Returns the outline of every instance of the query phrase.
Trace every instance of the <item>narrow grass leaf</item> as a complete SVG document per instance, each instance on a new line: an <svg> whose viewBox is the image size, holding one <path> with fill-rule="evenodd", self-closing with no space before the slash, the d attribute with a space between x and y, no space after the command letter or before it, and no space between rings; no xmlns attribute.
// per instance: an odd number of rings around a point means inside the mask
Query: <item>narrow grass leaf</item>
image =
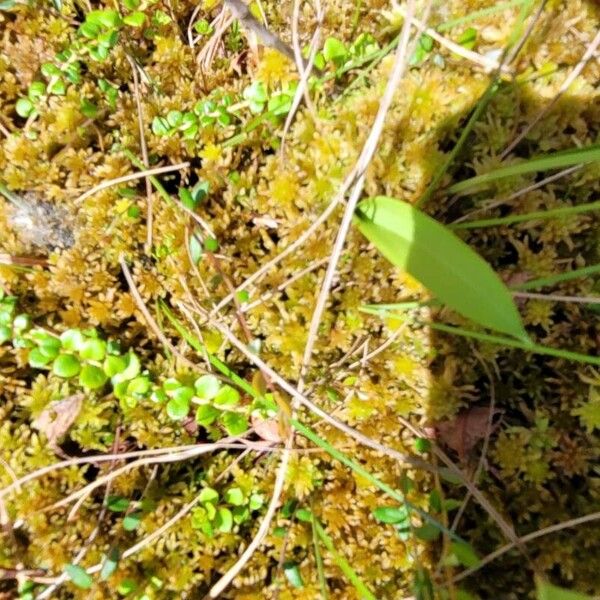
<svg viewBox="0 0 600 600"><path fill-rule="evenodd" d="M447 228L409 204L393 198L380 196L360 202L355 222L359 229L378 249L387 259L413 276L429 289L438 299L457 312L483 326L507 334L524 341L528 339L518 312L509 291L499 277L481 257Z"/></svg>
<svg viewBox="0 0 600 600"><path fill-rule="evenodd" d="M337 565L357 591L361 600L376 600L376 598L370 590L368 589L348 562L335 548L332 540L327 534L319 523L312 517L317 535L331 555L336 565Z"/></svg>
<svg viewBox="0 0 600 600"><path fill-rule="evenodd" d="M536 585L537 595L537 600L593 600L592 597L581 593L560 588L553 585L545 581L538 580Z"/></svg>
<svg viewBox="0 0 600 600"><path fill-rule="evenodd" d="M460 182L447 189L450 194L459 194L472 193L484 189L494 182L501 179L536 172L562 168L577 165L592 163L600 160L600 145L594 145L589 147L558 152L532 158L517 164L509 165L495 170Z"/></svg>

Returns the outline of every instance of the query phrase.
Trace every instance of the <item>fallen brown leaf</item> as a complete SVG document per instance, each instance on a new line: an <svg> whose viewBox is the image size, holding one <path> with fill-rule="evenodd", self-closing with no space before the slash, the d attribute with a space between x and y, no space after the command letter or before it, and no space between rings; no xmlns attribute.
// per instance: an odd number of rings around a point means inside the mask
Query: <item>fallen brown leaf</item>
<svg viewBox="0 0 600 600"><path fill-rule="evenodd" d="M277 443L282 441L280 430L280 424L277 418L262 419L261 417L251 417L252 422L252 426L256 434L262 439L269 442Z"/></svg>
<svg viewBox="0 0 600 600"><path fill-rule="evenodd" d="M83 394L74 394L61 400L50 403L31 425L40 431L47 437L49 446L57 453L59 440L65 435L79 414L84 396Z"/></svg>
<svg viewBox="0 0 600 600"><path fill-rule="evenodd" d="M488 421L490 418L490 407L475 406L459 412L454 419L444 422L435 424L435 428L438 440L442 442L447 446L458 453L460 459L463 460L471 452L478 442L486 437L488 430ZM492 419L502 412L498 410L493 410Z"/></svg>

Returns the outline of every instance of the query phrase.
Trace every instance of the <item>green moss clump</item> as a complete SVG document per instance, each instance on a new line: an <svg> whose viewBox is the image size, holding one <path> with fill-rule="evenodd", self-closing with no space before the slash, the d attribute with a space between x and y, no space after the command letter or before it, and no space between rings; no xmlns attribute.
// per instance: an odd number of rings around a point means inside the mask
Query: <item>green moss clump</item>
<svg viewBox="0 0 600 600"><path fill-rule="evenodd" d="M370 70L355 67L335 77L332 63L311 87L314 106L298 110L281 155L284 115L274 110L299 79L293 64L273 49L253 50L253 38L233 28L225 32L211 62L202 54L206 38L189 45L186 28L196 4L185 2L120 7L122 16L142 10L143 24L106 25L89 38L79 29L86 19L79 6L66 1L61 11L20 4L0 15L3 39L0 49L0 170L3 184L17 195L29 194L73 219L72 242L34 247L15 225L10 202L0 202L1 253L47 259L47 267L20 268L0 263L0 284L41 327L57 334L71 328L98 328L102 339L118 339L124 352L135 351L152 381L196 379L188 360L204 370L203 355L196 355L160 314L160 300L172 306L211 351L256 389L262 386L250 361L201 319L188 322L197 302L206 311L300 236L323 211L354 164L369 133L393 59L389 54ZM414 436L403 419L426 429L494 398L502 420L490 437L485 469L476 484L521 535L595 510L597 503L598 376L590 368L430 333L409 315L382 321L359 310L362 304L429 298L417 281L393 268L354 230L350 231L316 344L307 384L312 400L361 432L401 452L414 453ZM106 509L102 487L93 492L70 521L67 507L44 510L110 470L106 463L71 466L24 485L4 501L16 535L2 534L0 567L18 565L58 577L83 546L85 568L100 562L111 548L127 549L168 522L203 490L215 489L221 503L201 502L155 541L124 560L106 583L94 579L93 597L103 598L130 591L135 598L201 597L224 573L256 532L272 492L279 452L242 454L238 448L133 470L111 483L110 495L126 502L130 512ZM429 571L439 593L459 569L451 560L435 575L443 544L404 535L373 518L374 509L392 504L378 490L298 435L281 503L265 543L222 597L232 598L317 598L320 587L311 526L297 519L290 505L310 507L355 571L378 598L399 598L415 593L413 573ZM416 202L441 166L488 81L488 74L446 49L422 43L388 115L376 156L366 172L365 195L385 194ZM549 1L515 65L516 81L506 81L474 130L467 147L441 184L479 174L498 165L501 150L554 96L598 29L598 8L589 0ZM340 216L339 208L312 239L237 297L259 355L285 379L297 381L315 301ZM212 425L171 419L160 402L124 403L107 387L90 391L59 447L69 456L204 444L218 436ZM27 347L0 345L0 487L58 460L43 433L32 426L41 413L73 391L61 377L29 368ZM461 233L508 281L538 278L599 262L595 215L547 220ZM590 202L598 193L598 165L590 165L540 188L512 197L517 190L536 183L536 175L504 180L486 192L453 201L441 189L427 209L445 223L475 211L480 219ZM598 64L592 60L575 83L508 158L517 161L546 152L595 143L598 138ZM301 412L318 433L421 508L444 520L439 493L447 497L450 523L465 491L422 471L403 468ZM533 564L560 583L598 594L595 525L548 536L526 546ZM518 299L527 329L538 343L597 354L596 313L589 305ZM358 3L338 1L327 7L322 39L334 36L350 48L360 33L370 33L381 49L393 39L399 21L380 0ZM180 206L138 180L104 189L80 201L83 192L135 170L124 149L142 158L137 108L139 101L150 166L188 162L180 171L159 176L169 196L190 200L182 190L204 189L191 207L211 231L210 237ZM534 584L518 553L510 551L465 582L480 597L528 598ZM457 530L482 556L506 542L478 504L470 502ZM507 42L519 8L476 19L475 51L492 56ZM145 322L120 270L121 256L129 262L139 293L177 353L163 344ZM32 97L32 83L50 84L47 63L58 65L66 89L34 97L34 110L24 118L18 100ZM324 571L331 598L358 597L330 554L325 553ZM488 6L486 2L453 0L433 9L430 20L435 25ZM269 25L289 43L288 20L292 2L262 2ZM586 278L562 283L552 291L562 295L595 296L598 284ZM296 562L305 586L296 590L277 568L281 557ZM249 518L235 520L236 493L245 499L261 496ZM223 321L242 337L237 312L230 302L222 312ZM447 310L422 311L420 316L465 325ZM69 582L54 593L56 598L89 597ZM301 21L303 45L316 21L307 7ZM220 9L205 1L197 17L212 21ZM146 253L149 195L153 209L152 246ZM443 33L458 41L470 25L462 22ZM480 444L464 455L466 472L472 473ZM80 74L69 73L67 63L77 57ZM280 423L272 419L271 435L280 435ZM363 366L360 357L380 348ZM106 59L98 37L106 34ZM189 246L195 232L205 242ZM279 393L279 407L290 401Z"/></svg>

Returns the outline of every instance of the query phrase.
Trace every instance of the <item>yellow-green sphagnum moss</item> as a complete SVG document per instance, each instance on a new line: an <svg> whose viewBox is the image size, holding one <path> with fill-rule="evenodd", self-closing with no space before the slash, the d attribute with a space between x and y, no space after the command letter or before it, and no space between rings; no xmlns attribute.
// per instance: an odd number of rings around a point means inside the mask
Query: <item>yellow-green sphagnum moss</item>
<svg viewBox="0 0 600 600"><path fill-rule="evenodd" d="M201 598L229 570L257 532L273 493L291 402L203 315L301 236L329 205L359 156L373 124L395 58L392 43L402 27L404 6L376 0L323 0L319 67L309 81L310 106L302 102L283 143L284 124L300 79L295 64L237 21L228 26L220 1L15 2L0 2L0 183L7 192L0 201L0 286L40 330L53 334L89 329L139 356L141 378L164 391L151 396L144 382L86 388L78 410L53 443L43 422L50 408L82 391L77 382L49 369L32 367L31 348L19 341L0 345L0 487L67 458L214 443L229 433L206 411L195 421L197 406L213 406L213 396L192 386L207 369L207 352L228 365L248 386L228 381L238 392L231 415L255 410L249 389L271 404L252 413L247 439L272 445L264 451L222 448L181 460L142 465L94 489L79 505L52 507L62 499L135 459L70 464L0 495L0 596L8 598ZM477 499L470 498L460 519L455 518L466 492L422 438L427 436L454 460L518 537L599 509L600 374L591 367L429 331L427 318L468 328L468 323L446 309L426 308L383 319L361 311L361 305L431 299L421 284L386 261L356 230L349 230L305 380L305 395L321 408L381 444L431 462L432 471L411 468L366 447L302 408L296 416L318 435L466 541L481 558L510 541ZM427 36L420 38L386 118L377 151L366 172L364 196L385 195L416 203L445 161L493 75L490 70L514 35L530 34L502 76L500 87L424 210L443 222L499 217L592 202L600 189L597 162L531 190L548 172L501 179L482 192L456 198L444 191L450 184L536 155L598 143L600 133L599 66L594 58L540 121L505 158L501 152L554 97L599 30L600 10L593 0L549 0L539 15L536 3L451 0L441 3L416 2L417 14L448 39L493 65L488 69ZM599 593L600 528L593 522L547 535L502 555L459 583L452 580L475 562L413 509L409 520L381 523L382 506L402 510L397 501L298 434L279 504L265 540L221 598L322 598L357 599L362 595L340 567L341 555L375 598L497 598L517 600L533 597L533 572L586 593ZM285 380L298 382L309 326L343 210L342 203L306 242L223 307L217 319ZM511 285L594 265L600 258L595 212L563 218L457 232ZM529 334L539 344L598 355L598 311L590 304L518 296L517 304ZM291 46L292 1L260 0L250 11ZM106 187L80 200L93 187L139 170L130 157L154 167L188 163L177 170L157 176L164 194L143 178ZM596 296L599 288L591 276L536 290L561 296ZM459 431L475 407L491 407L496 409L490 431ZM299 44L307 49L318 22L310 2L300 9ZM162 334L149 327L123 275L120 258L128 264L140 296ZM175 330L161 307L167 305L206 350L196 352ZM338 552L330 552L296 510L311 510ZM196 498L196 504L170 525L170 520ZM106 561L127 553L112 570ZM135 545L164 526L158 538Z"/></svg>

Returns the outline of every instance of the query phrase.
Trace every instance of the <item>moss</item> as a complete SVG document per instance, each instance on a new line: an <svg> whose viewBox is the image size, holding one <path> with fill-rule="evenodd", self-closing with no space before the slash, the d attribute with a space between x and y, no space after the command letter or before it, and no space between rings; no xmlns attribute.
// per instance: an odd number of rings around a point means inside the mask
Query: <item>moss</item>
<svg viewBox="0 0 600 600"><path fill-rule="evenodd" d="M252 118L246 114L225 127L207 126L193 139L152 134L151 120L172 110L189 111L214 88L239 96L252 81L263 81L270 92L298 79L292 63L272 50L261 50L259 56L220 47L211 68L200 68L184 34L194 3L157 3L146 12L175 10L175 22L154 25L153 33L129 28L106 62L86 59L82 82L47 100L29 125L15 113L15 103L39 75L39 67L75 41L79 8L67 2L60 17L35 5L1 13L0 96L4 134L0 144L1 179L13 191L41 198L57 210L75 215L79 232L70 244L50 244L47 269L17 270L0 265L0 285L16 295L40 325L56 330L93 326L138 352L152 375L163 377L185 372L180 359L169 354L144 322L121 275L117 258L128 257L140 294L155 315L158 299L190 303L183 280L196 301L208 308L229 292L224 278L238 284L295 240L326 206L355 161L370 130L392 61L388 56L345 96L340 94L361 72L324 84L314 95L316 114L301 108L287 137L285 155L279 156L283 120L265 120L237 144L223 144ZM503 422L491 436L487 470L478 484L522 534L595 510L599 493L593 464L598 455L597 375L559 360L535 358L486 344L474 348L465 341L438 336L403 319L385 322L359 312L360 304L428 297L418 284L389 265L355 232L350 232L318 340L309 385L314 399L342 420L399 451L413 452L413 439L400 417L423 426L452 418L466 407L489 402L488 369L497 374L495 393ZM485 74L442 49L443 69L431 59L408 73L390 111L375 160L366 172L365 192L416 201L443 162L487 82ZM287 476L284 500L313 501L315 512L342 553L379 598L411 596L415 565L434 566L437 550L375 522L371 510L387 503L382 494L322 452L295 455ZM515 67L532 75L502 89L480 121L459 163L443 183L481 173L499 164L499 152L556 92L597 30L598 10L591 1L550 2ZM234 485L270 496L278 456L221 453L151 469L141 469L114 481L111 494L154 503L134 534L124 530L121 515L108 513L84 560L85 566L98 562L111 544L123 549L163 525L197 494L203 482L221 489ZM97 584L93 597L110 597L118 583L131 578L150 599L204 594L256 531L263 507L252 521L210 538L199 533L189 515L129 560L124 560L108 584ZM24 543L0 545L1 566L20 564L57 575L85 543L102 508L102 489L92 495L70 522L64 509L40 511L107 470L93 465L56 471L12 496L6 505ZM221 274L206 260L191 266L185 244L186 215L154 193L153 257L144 257L146 196L144 181L130 184L142 217L132 219L116 187L104 190L80 203L76 197L95 185L133 170L121 147L141 155L133 80L127 53L140 65L143 128L152 165L190 161L190 167L160 178L170 194L201 179L209 182L209 194L196 209L218 238ZM476 231L464 237L507 278L535 278L598 262L597 217L591 216ZM68 393L58 377L33 375L22 351L1 347L0 456L18 477L56 461L44 438L31 424L50 402ZM159 407L146 404L124 411L113 396L90 395L62 446L67 453L108 452L120 431L120 450L163 447L205 441L170 421ZM267 598L310 598L319 596L311 528L278 510L275 526L287 528L286 542L274 530L224 597ZM284 377L296 381L323 266L294 281L247 313L249 329L262 343L261 356ZM440 192L430 210L446 223L477 209L482 219L591 201L598 193L598 166L591 165L542 188L508 200L513 192L536 181L534 175L499 182L491 191L453 203ZM597 63L591 62L571 89L516 149L511 160L598 141ZM542 539L528 547L536 566L565 584L598 593L595 528ZM594 353L596 315L588 306L526 299L521 312L537 342ZM425 473L401 470L394 462L356 445L343 434L317 422L317 431L396 489L408 476L414 484L410 499L424 508L434 481ZM329 256L340 211L301 249L249 289L249 303L275 290L298 272ZM509 552L468 583L482 597L527 597L533 585L518 556ZM484 555L503 543L501 535L472 502L458 530ZM496 50L508 38L515 9L477 21L479 53ZM362 2L359 31L370 31L383 46L393 35L383 1ZM328 7L323 32L350 42L355 2L337 2ZM251 382L255 369L214 330L199 326L207 345ZM11 223L11 207L0 204L1 252L27 256L33 249ZM263 2L269 23L287 39L291 2ZM353 598L356 592L327 555L325 569L332 597ZM295 591L276 569L282 552L297 561L306 586ZM432 12L433 23L486 6L487 2L446 2ZM557 285L555 294L594 295L594 280L585 279ZM361 368L361 354L378 348L394 334L395 340ZM199 361L163 322L159 324L190 360ZM92 119L80 112L83 97L99 107ZM88 597L69 584L56 597ZM101 78L117 91L114 101L97 84ZM431 317L464 325L444 309ZM302 20L303 43L308 41L312 16ZM10 473L0 468L0 485L10 485ZM204 7L201 16L210 20L219 10ZM235 323L234 310L227 306L223 319ZM461 25L447 34L455 40L465 28ZM446 495L459 498L457 489L448 485Z"/></svg>

